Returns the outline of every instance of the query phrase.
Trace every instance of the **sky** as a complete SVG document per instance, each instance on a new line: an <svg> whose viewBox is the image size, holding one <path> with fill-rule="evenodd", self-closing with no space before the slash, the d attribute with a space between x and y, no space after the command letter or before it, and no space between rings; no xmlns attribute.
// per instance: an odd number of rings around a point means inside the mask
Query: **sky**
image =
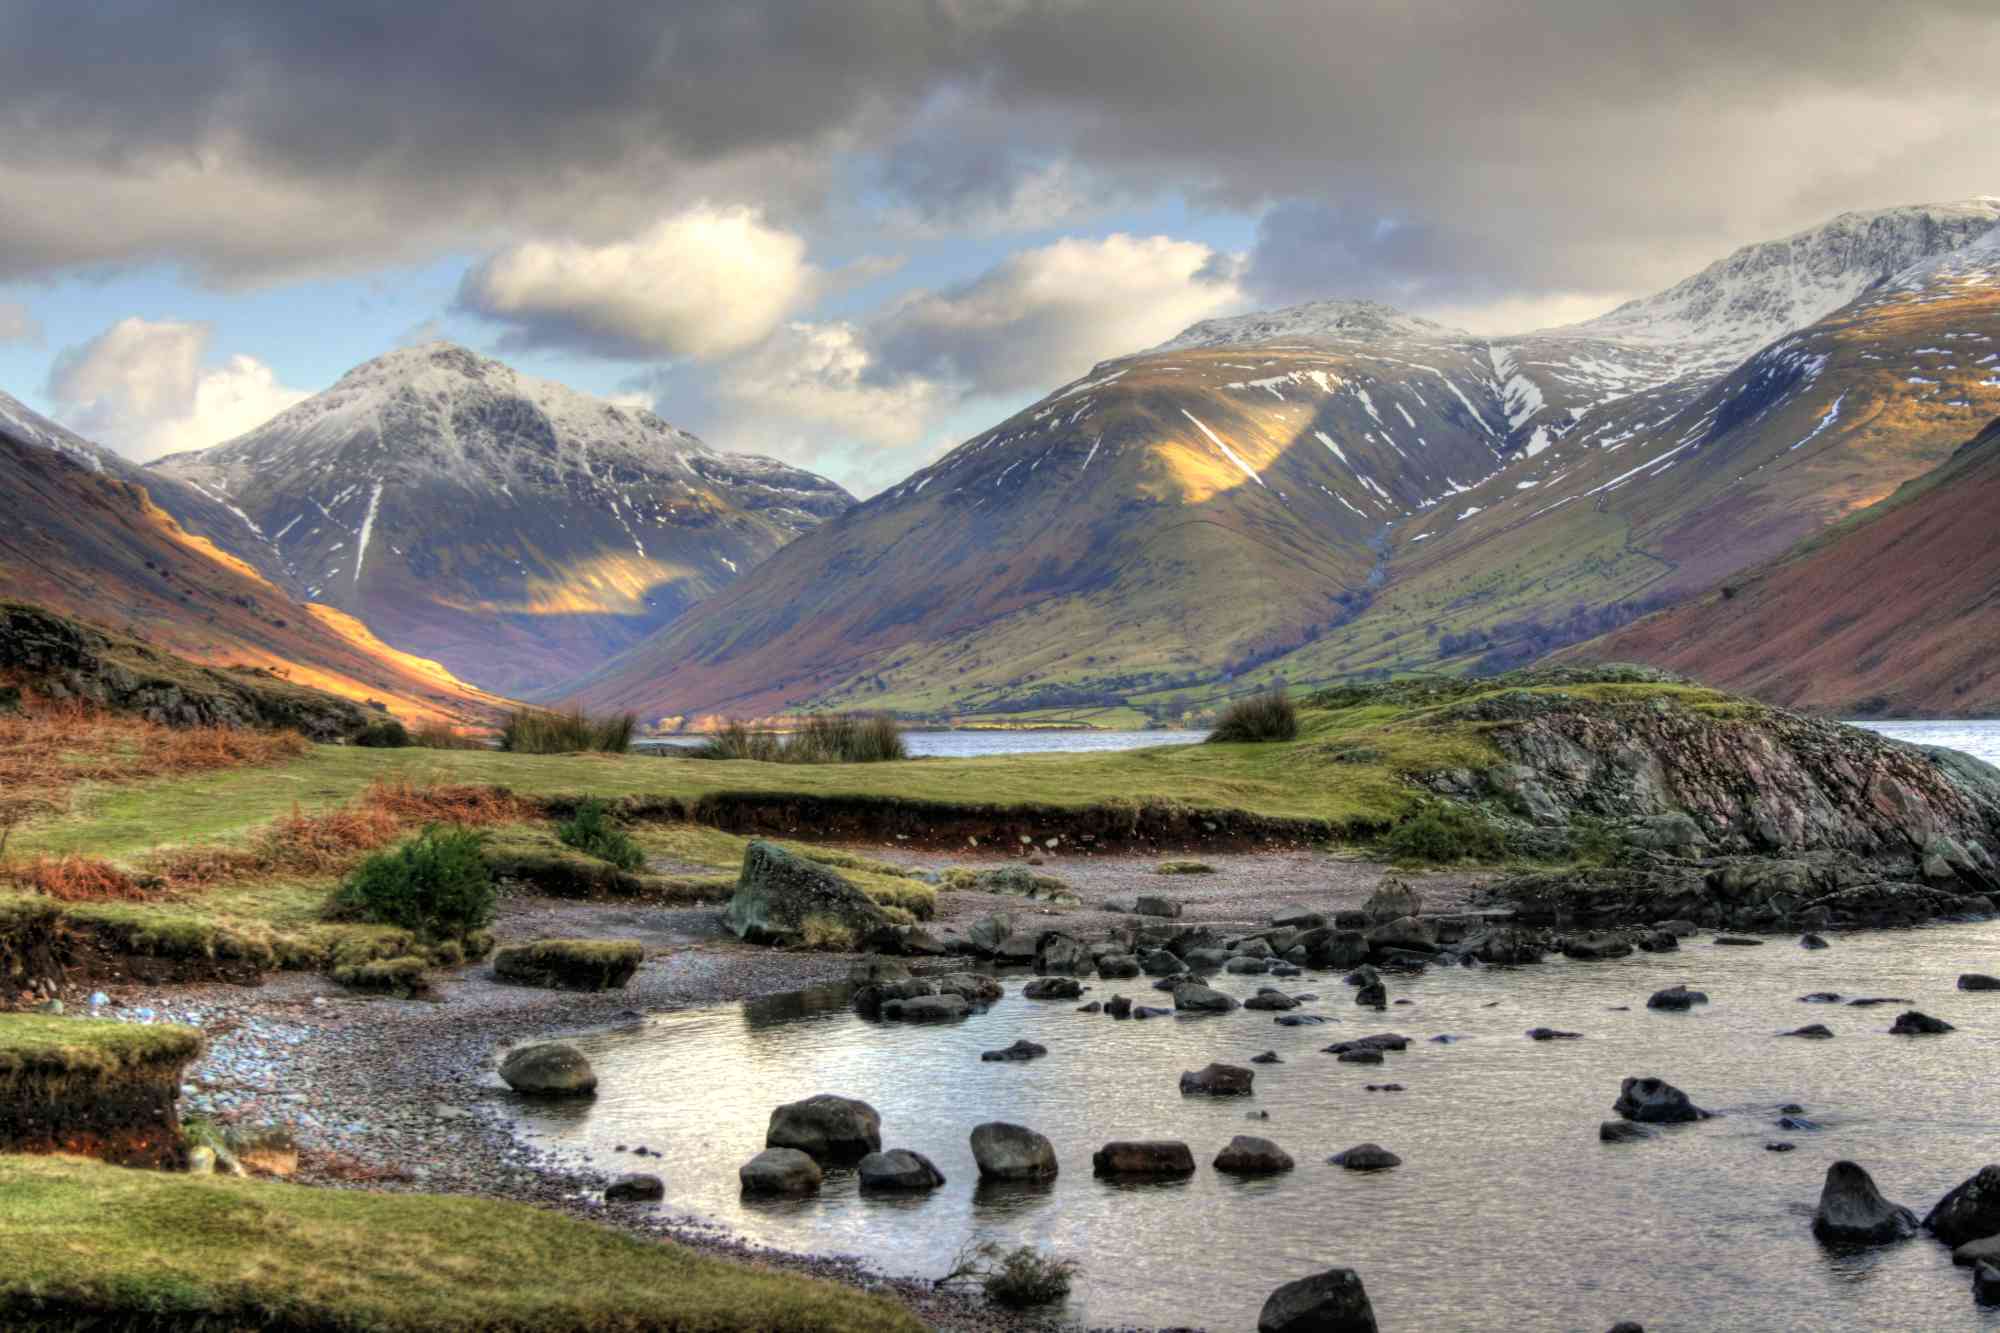
<svg viewBox="0 0 2000 1333"><path fill-rule="evenodd" d="M2000 193L2000 11L1987 0L1450 0L1295 0L1214 4L1160 0L676 0L432 0L0 1L0 390L139 460L236 436L395 346L444 337L584 390L650 407L719 448L779 455L869 495L1104 359L1146 348L1202 318L1323 298L1372 298L1479 333L1517 332L1586 317L1680 279L1738 246L1800 230L1842 211Z"/></svg>

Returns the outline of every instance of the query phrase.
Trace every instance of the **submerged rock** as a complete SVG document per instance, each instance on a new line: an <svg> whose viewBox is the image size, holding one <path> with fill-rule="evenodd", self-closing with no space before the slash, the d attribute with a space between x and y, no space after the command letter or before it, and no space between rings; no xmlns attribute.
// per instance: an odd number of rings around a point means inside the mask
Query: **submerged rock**
<svg viewBox="0 0 2000 1333"><path fill-rule="evenodd" d="M1233 1174L1271 1174L1292 1170L1295 1165L1294 1159L1274 1142L1261 1137L1241 1135L1232 1138L1231 1142L1214 1158L1213 1167L1218 1171Z"/></svg>
<svg viewBox="0 0 2000 1333"><path fill-rule="evenodd" d="M1779 1036L1812 1039L1832 1039L1835 1035L1832 1030L1822 1024L1812 1024L1778 1034Z"/></svg>
<svg viewBox="0 0 2000 1333"><path fill-rule="evenodd" d="M1599 1128L1599 1141L1610 1143L1635 1141L1652 1137L1654 1132L1642 1124L1620 1119L1601 1122Z"/></svg>
<svg viewBox="0 0 2000 1333"><path fill-rule="evenodd" d="M1252 1094L1254 1071L1247 1068L1212 1062L1199 1071L1184 1071L1180 1077L1179 1085L1181 1093L1226 1096L1243 1096Z"/></svg>
<svg viewBox="0 0 2000 1333"><path fill-rule="evenodd" d="M1527 1030L1525 1035L1531 1040L1539 1042L1562 1040L1580 1040L1583 1034L1578 1032L1554 1029L1547 1027L1538 1027Z"/></svg>
<svg viewBox="0 0 2000 1333"><path fill-rule="evenodd" d="M895 1149L884 1152L873 1152L862 1158L857 1167L859 1185L864 1190L873 1191L920 1192L937 1188L946 1183L946 1178L930 1159L921 1153L904 1149Z"/></svg>
<svg viewBox="0 0 2000 1333"><path fill-rule="evenodd" d="M1250 1058L1250 1063L1268 1065L1284 1063L1275 1051L1268 1050Z"/></svg>
<svg viewBox="0 0 2000 1333"><path fill-rule="evenodd" d="M1957 988L1962 991L1991 991L2000 990L2000 978L1985 974L1969 973L1960 975L1957 981Z"/></svg>
<svg viewBox="0 0 2000 1333"><path fill-rule="evenodd" d="M1042 1179L1055 1176L1058 1170L1054 1147L1046 1137L1026 1127L1004 1122L988 1122L975 1127L970 1136L971 1148L982 1179L1017 1180Z"/></svg>
<svg viewBox="0 0 2000 1333"><path fill-rule="evenodd" d="M1178 1141L1115 1141L1106 1144L1093 1155L1093 1171L1096 1176L1131 1176L1176 1177L1192 1175L1196 1168L1189 1145Z"/></svg>
<svg viewBox="0 0 2000 1333"><path fill-rule="evenodd" d="M1711 1118L1711 1113L1694 1105L1683 1091L1656 1077L1626 1077L1613 1108L1615 1114L1627 1120L1644 1123L1683 1123Z"/></svg>
<svg viewBox="0 0 2000 1333"><path fill-rule="evenodd" d="M1683 983L1656 992L1648 999L1646 1007L1650 1009L1684 1011L1691 1009L1696 1003L1708 1003L1709 997L1705 992L1688 989Z"/></svg>
<svg viewBox="0 0 2000 1333"><path fill-rule="evenodd" d="M1975 1175L1947 1193L1923 1220L1923 1226L1944 1242L1955 1246L1986 1237L2000 1235L2000 1165L1989 1165L1980 1169Z"/></svg>
<svg viewBox="0 0 2000 1333"><path fill-rule="evenodd" d="M984 1062L1022 1062L1046 1056L1048 1051L1045 1046L1023 1039L1018 1039L1008 1047L983 1052L980 1059Z"/></svg>
<svg viewBox="0 0 2000 1333"><path fill-rule="evenodd" d="M2000 1268L1989 1262L1982 1261L1974 1265L1972 1289L1976 1303L1982 1306L2000 1305Z"/></svg>
<svg viewBox="0 0 2000 1333"><path fill-rule="evenodd" d="M878 1012L883 1019L919 1024L954 1022L970 1015L972 1007L965 999L955 995L925 995L904 999L895 999L884 1002Z"/></svg>
<svg viewBox="0 0 2000 1333"><path fill-rule="evenodd" d="M1292 996L1273 990L1262 990L1242 1004L1245 1009L1264 1011L1286 1011L1298 1008L1300 1002Z"/></svg>
<svg viewBox="0 0 2000 1333"><path fill-rule="evenodd" d="M1803 935L1799 942L1802 948L1809 950L1822 950L1830 947L1827 941L1819 935L1810 932Z"/></svg>
<svg viewBox="0 0 2000 1333"><path fill-rule="evenodd" d="M823 1173L818 1163L808 1154L791 1148L767 1148L738 1169L741 1192L747 1196L796 1197L818 1193L823 1179Z"/></svg>
<svg viewBox="0 0 2000 1333"><path fill-rule="evenodd" d="M1360 1278L1352 1269L1338 1268L1279 1286L1267 1299L1260 1312L1257 1333L1377 1333L1378 1327Z"/></svg>
<svg viewBox="0 0 2000 1333"><path fill-rule="evenodd" d="M1329 1158L1329 1162L1353 1171L1371 1171L1388 1169L1402 1164L1402 1158L1377 1144L1364 1143L1338 1153Z"/></svg>
<svg viewBox="0 0 2000 1333"><path fill-rule="evenodd" d="M1814 1235L1823 1241L1842 1243L1881 1243L1905 1238L1917 1230L1917 1220L1911 1210L1888 1201L1881 1194L1868 1172L1856 1163L1842 1159L1829 1166L1812 1225Z"/></svg>

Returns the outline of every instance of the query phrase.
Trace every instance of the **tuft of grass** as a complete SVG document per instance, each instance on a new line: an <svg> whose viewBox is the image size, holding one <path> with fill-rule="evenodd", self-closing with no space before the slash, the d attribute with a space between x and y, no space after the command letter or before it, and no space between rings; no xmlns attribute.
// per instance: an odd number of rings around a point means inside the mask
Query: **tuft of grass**
<svg viewBox="0 0 2000 1333"><path fill-rule="evenodd" d="M571 818L558 824L557 837L564 844L626 871L637 871L645 865L645 853L615 821L608 803L600 798L586 798L578 804Z"/></svg>
<svg viewBox="0 0 2000 1333"><path fill-rule="evenodd" d="M780 1329L809 1333L920 1333L923 1324L894 1302L838 1285L699 1255L677 1244L633 1237L540 1208L486 1199L301 1186L282 1182L133 1171L70 1159L0 1157L0 1328L155 1330L311 1329L382 1333L736 1333Z"/></svg>
<svg viewBox="0 0 2000 1333"><path fill-rule="evenodd" d="M806 916L800 923L800 947L810 951L837 952L850 952L856 949L859 940L851 926L830 917L815 914Z"/></svg>
<svg viewBox="0 0 2000 1333"><path fill-rule="evenodd" d="M1383 842L1384 847L1397 862L1455 863L1462 861L1492 862L1502 859L1507 851L1505 835L1498 825L1477 809L1451 801L1431 800L1393 827Z"/></svg>
<svg viewBox="0 0 2000 1333"><path fill-rule="evenodd" d="M415 954L336 965L332 972L333 980L338 984L356 991L407 997L425 994L429 989L428 968L430 960Z"/></svg>
<svg viewBox="0 0 2000 1333"><path fill-rule="evenodd" d="M1006 1251L997 1240L970 1245L957 1256L953 1270L937 1282L940 1286L955 1282L977 1282L991 1302L1009 1307L1022 1308L1051 1304L1067 1297L1081 1265L1075 1260L1045 1255L1029 1244Z"/></svg>
<svg viewBox="0 0 2000 1333"><path fill-rule="evenodd" d="M429 939L461 938L492 923L498 896L484 854L484 835L473 829L436 826L395 849L371 856L356 869L336 894L331 907L335 915L395 926Z"/></svg>
<svg viewBox="0 0 2000 1333"><path fill-rule="evenodd" d="M1279 688L1231 703L1220 716L1208 740L1212 742L1283 742L1296 740L1299 734L1298 711L1283 688Z"/></svg>
<svg viewBox="0 0 2000 1333"><path fill-rule="evenodd" d="M482 736L463 733L449 723L439 720L430 720L420 724L410 732L410 746L436 750L484 750L492 748Z"/></svg>
<svg viewBox="0 0 2000 1333"><path fill-rule="evenodd" d="M909 755L898 722L883 714L840 713L810 715L789 735L752 731L744 722L731 720L692 753L695 758L798 764L856 764L908 759Z"/></svg>
<svg viewBox="0 0 2000 1333"><path fill-rule="evenodd" d="M600 717L589 715L578 706L562 712L523 707L513 711L502 728L500 749L519 754L561 754L586 752L627 753L637 729L637 717L631 713Z"/></svg>

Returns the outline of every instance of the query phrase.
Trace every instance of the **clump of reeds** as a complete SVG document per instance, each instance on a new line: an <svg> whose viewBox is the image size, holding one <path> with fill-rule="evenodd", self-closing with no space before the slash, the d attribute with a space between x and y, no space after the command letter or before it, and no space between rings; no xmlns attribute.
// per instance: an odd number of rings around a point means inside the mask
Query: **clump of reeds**
<svg viewBox="0 0 2000 1333"><path fill-rule="evenodd" d="M626 753L637 730L637 716L631 713L594 717L578 707L557 711L522 707L515 710L503 726L500 748L509 752L541 754L591 752Z"/></svg>
<svg viewBox="0 0 2000 1333"><path fill-rule="evenodd" d="M789 735L754 731L738 720L727 723L691 754L698 758L755 760L765 762L807 764L882 762L909 758L899 723L884 714L837 713L808 715Z"/></svg>

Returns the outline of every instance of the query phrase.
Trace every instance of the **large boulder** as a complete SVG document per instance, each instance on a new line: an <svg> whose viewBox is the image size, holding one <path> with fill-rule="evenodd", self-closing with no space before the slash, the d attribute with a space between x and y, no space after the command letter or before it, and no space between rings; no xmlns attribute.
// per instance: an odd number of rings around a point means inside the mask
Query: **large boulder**
<svg viewBox="0 0 2000 1333"><path fill-rule="evenodd" d="M1293 1169L1295 1164L1292 1157L1272 1141L1257 1136L1237 1135L1214 1159L1213 1168L1224 1173L1246 1175L1279 1173Z"/></svg>
<svg viewBox="0 0 2000 1333"><path fill-rule="evenodd" d="M2000 1233L2000 1165L1989 1164L1945 1195L1923 1220L1923 1226L1947 1244L1956 1245Z"/></svg>
<svg viewBox="0 0 2000 1333"><path fill-rule="evenodd" d="M532 1096L586 1096L594 1094L597 1084L595 1073L581 1052L567 1043L539 1043L514 1049L503 1060L499 1068L500 1077L516 1092Z"/></svg>
<svg viewBox="0 0 2000 1333"><path fill-rule="evenodd" d="M767 1148L739 1168L740 1189L744 1196L795 1197L818 1193L824 1174L818 1163L806 1153L790 1148Z"/></svg>
<svg viewBox="0 0 2000 1333"><path fill-rule="evenodd" d="M896 1149L883 1152L872 1152L858 1162L857 1171L860 1187L868 1191L920 1192L937 1188L946 1183L945 1177L930 1159L921 1153L903 1149Z"/></svg>
<svg viewBox="0 0 2000 1333"><path fill-rule="evenodd" d="M1823 1241L1841 1243L1880 1243L1905 1238L1917 1230L1917 1219L1909 1209L1885 1200L1866 1169L1851 1161L1841 1160L1829 1166L1812 1225L1814 1235Z"/></svg>
<svg viewBox="0 0 2000 1333"><path fill-rule="evenodd" d="M852 1162L881 1149L880 1116L868 1103L831 1094L819 1094L800 1101L779 1106L772 1112L767 1131L766 1147L796 1149L820 1161Z"/></svg>
<svg viewBox="0 0 2000 1333"><path fill-rule="evenodd" d="M1035 1180L1056 1176L1058 1168L1053 1146L1046 1137L1023 1126L1002 1122L988 1122L976 1126L970 1136L971 1148L982 1179L1003 1180Z"/></svg>
<svg viewBox="0 0 2000 1333"><path fill-rule="evenodd" d="M1176 1141L1115 1141L1106 1144L1093 1155L1093 1174L1099 1176L1185 1177L1195 1172L1195 1162L1187 1144Z"/></svg>
<svg viewBox="0 0 2000 1333"><path fill-rule="evenodd" d="M1377 1333L1377 1325L1360 1277L1351 1269L1337 1268L1278 1287L1267 1299L1259 1315L1258 1333Z"/></svg>
<svg viewBox="0 0 2000 1333"><path fill-rule="evenodd" d="M1244 1067L1212 1063L1197 1071L1183 1071L1179 1084L1181 1093L1227 1096L1246 1096L1252 1093L1254 1071Z"/></svg>
<svg viewBox="0 0 2000 1333"><path fill-rule="evenodd" d="M1422 896L1419 890L1405 881L1394 877L1385 877L1381 884L1363 904L1362 911L1371 923L1386 923L1401 918L1418 916L1422 909Z"/></svg>
<svg viewBox="0 0 2000 1333"><path fill-rule="evenodd" d="M1038 944L1035 956L1035 969L1038 974L1073 976L1089 972L1094 966L1089 950L1078 940L1066 934L1052 932L1042 938Z"/></svg>
<svg viewBox="0 0 2000 1333"><path fill-rule="evenodd" d="M794 854L766 840L753 840L747 848L737 888L726 909L725 920L736 936L754 943L791 946L812 940L835 942L844 931L856 944L890 923L886 915L864 893L828 867Z"/></svg>
<svg viewBox="0 0 2000 1333"><path fill-rule="evenodd" d="M1684 1092L1658 1077L1626 1077L1613 1108L1614 1113L1627 1120L1643 1123L1679 1123L1703 1120L1711 1117L1711 1113L1694 1105Z"/></svg>

